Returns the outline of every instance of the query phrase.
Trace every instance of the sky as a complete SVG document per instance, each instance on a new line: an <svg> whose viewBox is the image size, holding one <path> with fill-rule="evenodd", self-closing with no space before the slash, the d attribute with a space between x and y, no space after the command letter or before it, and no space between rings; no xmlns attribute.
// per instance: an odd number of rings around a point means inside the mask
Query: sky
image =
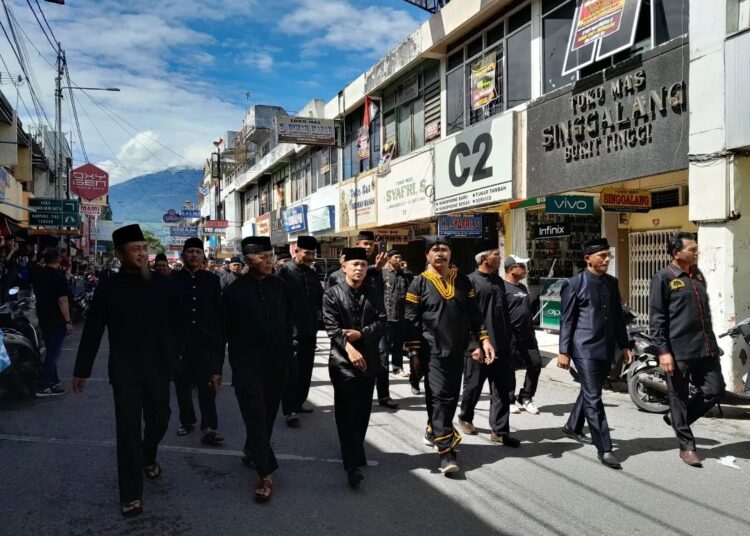
<svg viewBox="0 0 750 536"><path fill-rule="evenodd" d="M247 107L256 104L282 105L291 115L314 97L328 100L416 29L430 15L401 0L225 0L213 3L206 0L67 0L63 6L38 0L53 32L64 48L73 85L121 88L120 92L75 92L75 102L84 145L90 161L110 171L112 184L169 167L201 167L213 149L212 142L229 130L240 130ZM0 54L6 65L0 64L0 88L17 111L27 131L40 123L54 124L54 51L34 17L30 4L39 16L36 0L2 0L17 26L17 37L26 53L32 81L46 113L46 117L33 106L28 81L12 83L22 71L7 39L0 33ZM76 132L67 92L63 108L63 131ZM80 143L73 135L74 164L84 163ZM0 18L6 31L10 29L7 14L0 9Z"/></svg>

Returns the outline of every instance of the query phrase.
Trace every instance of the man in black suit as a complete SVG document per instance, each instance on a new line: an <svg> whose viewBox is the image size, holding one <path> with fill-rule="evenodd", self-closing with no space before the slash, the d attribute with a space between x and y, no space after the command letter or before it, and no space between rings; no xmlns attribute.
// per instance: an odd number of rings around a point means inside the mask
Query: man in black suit
<svg viewBox="0 0 750 536"><path fill-rule="evenodd" d="M161 468L156 460L157 448L167 429L170 415L170 378L178 367L179 295L174 283L162 275L148 270L148 245L139 226L135 224L117 229L112 236L116 254L122 265L120 272L100 282L96 289L79 345L74 371L73 390L78 393L82 392L90 375L106 327L109 339L109 378L114 395L118 474L122 515L129 517L142 513L143 475L152 480L161 476Z"/></svg>
<svg viewBox="0 0 750 536"><path fill-rule="evenodd" d="M617 279L607 274L609 263L612 258L607 240L603 238L589 241L583 244L584 261L587 265L586 269L563 284L561 295L562 318L560 329L560 347L557 366L568 370L572 358L578 371L581 386L579 395L563 431L566 435L583 443L596 445L600 462L608 467L621 470L620 462L613 454L609 430L602 398L602 388L618 346L623 351L626 364L633 360L627 334ZM583 434L584 420L588 422L591 439Z"/></svg>

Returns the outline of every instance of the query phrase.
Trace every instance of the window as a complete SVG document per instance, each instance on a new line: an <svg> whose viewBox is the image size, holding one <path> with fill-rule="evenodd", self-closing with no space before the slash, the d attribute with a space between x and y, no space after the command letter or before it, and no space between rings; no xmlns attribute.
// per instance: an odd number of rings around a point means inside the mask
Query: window
<svg viewBox="0 0 750 536"><path fill-rule="evenodd" d="M576 74L562 76L566 51L575 11L575 2L555 0L554 2L546 1L543 5L543 9L548 8L548 4L552 4L554 10L545 12L542 18L543 52L543 64L544 78L543 91L546 93L573 82L577 79Z"/></svg>
<svg viewBox="0 0 750 536"><path fill-rule="evenodd" d="M247 222L260 215L258 211L259 207L259 204L257 192L257 188L253 188L242 193L243 201L243 221Z"/></svg>

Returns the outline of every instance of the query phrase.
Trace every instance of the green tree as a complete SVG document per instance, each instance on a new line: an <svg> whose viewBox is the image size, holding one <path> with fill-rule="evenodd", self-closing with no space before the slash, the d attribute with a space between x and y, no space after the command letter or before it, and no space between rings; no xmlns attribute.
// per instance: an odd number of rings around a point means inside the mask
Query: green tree
<svg viewBox="0 0 750 536"><path fill-rule="evenodd" d="M149 231L144 230L143 233L146 240L148 244L149 250L152 254L164 253L165 249L160 239L153 233Z"/></svg>
<svg viewBox="0 0 750 536"><path fill-rule="evenodd" d="M111 207L108 205L102 207L101 212L100 219L104 221L112 221L113 216Z"/></svg>

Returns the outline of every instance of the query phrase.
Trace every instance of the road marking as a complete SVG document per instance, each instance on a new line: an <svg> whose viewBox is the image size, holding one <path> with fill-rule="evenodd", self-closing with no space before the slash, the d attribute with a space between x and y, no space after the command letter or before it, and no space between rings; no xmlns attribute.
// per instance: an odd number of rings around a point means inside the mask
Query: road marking
<svg viewBox="0 0 750 536"><path fill-rule="evenodd" d="M11 441L23 443L59 444L75 446L82 446L103 447L108 448L115 447L115 441L97 441L76 439L44 437L38 436L24 436L5 434L0 434L0 440ZM191 454L198 454L241 457L244 452L236 450L216 449L199 448L170 445L160 445L158 450ZM275 458L286 461L319 462L342 464L342 459L322 458L289 454L277 454ZM380 463L374 460L368 460L368 466L376 466Z"/></svg>

